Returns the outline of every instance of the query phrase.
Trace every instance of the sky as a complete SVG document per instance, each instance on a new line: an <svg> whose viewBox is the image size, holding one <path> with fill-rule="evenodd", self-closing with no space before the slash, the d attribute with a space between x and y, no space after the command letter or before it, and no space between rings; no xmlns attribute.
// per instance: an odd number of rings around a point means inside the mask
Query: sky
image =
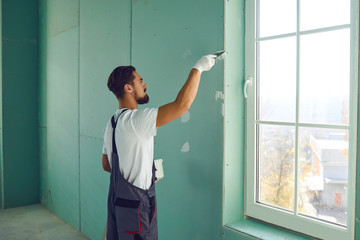
<svg viewBox="0 0 360 240"><path fill-rule="evenodd" d="M315 30L319 28L332 27L346 24L350 24L350 0L299 0L300 11L299 20L300 35L299 42L299 87L300 91L299 100L301 115L305 112L319 107L332 109L333 105L324 106L324 102L335 103L335 106L349 106L350 78L350 27L343 29L311 34L301 34L302 31ZM275 104L278 109L296 105L296 78L297 56L297 40L296 35L284 38L262 41L258 41L259 50L257 60L260 96L270 102L264 105L262 109ZM267 37L291 33L296 33L297 22L296 0L258 0L260 17L258 17L259 25L258 38ZM314 108L308 103L319 106ZM315 115L309 112L305 114ZM344 99L348 100L343 103Z"/></svg>
<svg viewBox="0 0 360 240"><path fill-rule="evenodd" d="M325 97L330 96L346 96L349 94L350 68L350 28L327 32L304 35L300 35L300 93L302 97L321 96ZM260 56L258 64L260 64L261 94L265 96L286 96L290 98L295 96L296 78L296 37L289 37L287 38L279 39L260 42ZM311 30L319 28L341 25L350 23L350 0L300 0L300 31ZM296 0L260 0L260 30L259 37L265 37L296 32Z"/></svg>

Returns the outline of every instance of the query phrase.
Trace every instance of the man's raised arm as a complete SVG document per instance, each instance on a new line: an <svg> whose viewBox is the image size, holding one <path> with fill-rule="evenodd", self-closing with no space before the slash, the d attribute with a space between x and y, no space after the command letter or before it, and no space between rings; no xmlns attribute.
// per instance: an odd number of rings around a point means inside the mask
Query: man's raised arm
<svg viewBox="0 0 360 240"><path fill-rule="evenodd" d="M194 66L191 70L187 80L182 88L178 94L175 101L162 106L159 108L157 117L156 126L157 127L164 125L172 121L181 116L189 109L193 102L196 96L198 89L202 72L210 70L215 63L216 55L206 55L201 58Z"/></svg>

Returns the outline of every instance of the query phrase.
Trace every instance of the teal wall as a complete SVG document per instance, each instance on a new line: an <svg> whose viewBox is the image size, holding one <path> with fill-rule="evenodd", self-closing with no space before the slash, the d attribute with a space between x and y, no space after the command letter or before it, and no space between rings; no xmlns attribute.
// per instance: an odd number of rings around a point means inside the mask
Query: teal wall
<svg viewBox="0 0 360 240"><path fill-rule="evenodd" d="M40 0L40 11L40 152L41 202L63 219L93 239L100 239L106 219L106 204L109 179L109 174L102 170L101 157L103 128L117 107L116 99L106 87L107 77L116 66L133 64L149 85L150 107L157 107L174 100L185 81L192 66L201 56L224 48L224 24L223 19L224 3L216 0L186 1L171 2L156 0L121 1L113 0L101 1L92 0L68 1ZM222 184L223 132L222 99L216 99L216 92L223 92L223 62L219 62L210 72L204 73L197 98L190 110L190 120L184 124L179 119L159 129L155 142L155 158L163 158L166 177L157 184L160 239L204 239L219 239L221 234L222 216ZM181 149L187 141L190 146L189 152L182 152Z"/></svg>
<svg viewBox="0 0 360 240"><path fill-rule="evenodd" d="M63 219L80 230L80 207L79 154L80 150L79 145L79 57L79 1L68 0L64 1L40 1L40 29L41 47L40 86L41 90L40 123L39 131L41 144L40 151L41 163L40 167L41 189L40 201Z"/></svg>
<svg viewBox="0 0 360 240"><path fill-rule="evenodd" d="M223 218L224 224L229 224L240 220L244 214L244 202L243 204L244 186L243 182L244 176L244 152L245 144L244 140L245 132L245 107L243 94L245 59L245 17L244 4L245 0L227 1L225 5L225 32L224 37L226 42L225 47L228 52L225 63L225 72L224 76L225 88L225 118L224 120L225 128L224 137L225 135L224 156L224 209Z"/></svg>
<svg viewBox="0 0 360 240"><path fill-rule="evenodd" d="M2 145L2 57L0 57L0 209L4 208L3 207L3 173L2 168L3 170L2 164L3 166L2 159L3 152ZM0 39L2 39L2 9L2 1L0 0ZM0 56L2 56L2 44L0 44Z"/></svg>
<svg viewBox="0 0 360 240"><path fill-rule="evenodd" d="M38 69L39 63L38 59L39 55L38 38L39 27L38 20L38 0L23 1L19 0L3 0L1 5L2 49L2 72L1 76L2 80L1 96L2 100L2 142L2 171L3 169L2 183L3 187L2 192L2 207L7 208L31 204L39 202L39 186L38 127Z"/></svg>

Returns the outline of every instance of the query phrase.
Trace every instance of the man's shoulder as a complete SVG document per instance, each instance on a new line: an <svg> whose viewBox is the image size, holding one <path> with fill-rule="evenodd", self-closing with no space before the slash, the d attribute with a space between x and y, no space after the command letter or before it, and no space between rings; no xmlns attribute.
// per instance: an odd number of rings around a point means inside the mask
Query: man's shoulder
<svg viewBox="0 0 360 240"><path fill-rule="evenodd" d="M157 114L158 110L158 108L145 108L141 109L137 109L131 110L131 114L129 114L133 116L133 117L150 116L154 114Z"/></svg>
<svg viewBox="0 0 360 240"><path fill-rule="evenodd" d="M145 108L143 109L136 109L129 111L126 112L128 113L124 113L124 117L122 119L125 128L128 127L136 131L138 136L147 137L156 135L156 120L157 116L158 108Z"/></svg>
<svg viewBox="0 0 360 240"><path fill-rule="evenodd" d="M123 108L118 109L115 111L115 115L119 114L123 112L124 113L146 113L156 111L158 111L158 107L154 107L152 108L133 109Z"/></svg>
<svg viewBox="0 0 360 240"><path fill-rule="evenodd" d="M158 112L158 108L145 108L141 109L131 109L124 111L124 109L120 109L115 112L117 118L119 116L121 112L123 112L122 116L119 119L124 123L131 123L132 125L136 124L140 124L144 122L145 121L156 121L157 114Z"/></svg>

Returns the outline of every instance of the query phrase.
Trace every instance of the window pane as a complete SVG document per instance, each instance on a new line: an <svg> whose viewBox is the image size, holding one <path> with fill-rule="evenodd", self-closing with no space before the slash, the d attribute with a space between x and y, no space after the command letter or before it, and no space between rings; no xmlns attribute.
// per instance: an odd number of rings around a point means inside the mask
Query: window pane
<svg viewBox="0 0 360 240"><path fill-rule="evenodd" d="M345 24L350 24L350 0L300 0L300 29L301 31L313 29L333 26Z"/></svg>
<svg viewBox="0 0 360 240"><path fill-rule="evenodd" d="M257 37L263 37L284 34L294 32L296 32L296 0L258 0L257 3L258 12L257 17L258 26L257 27Z"/></svg>
<svg viewBox="0 0 360 240"><path fill-rule="evenodd" d="M300 113L300 122L330 124L341 124L348 125L350 77L350 31L348 29L321 33L301 36L300 43Z"/></svg>
<svg viewBox="0 0 360 240"><path fill-rule="evenodd" d="M295 121L296 99L296 37L289 37L280 39L258 42L257 63L257 78L258 82L257 86L258 106L258 120L277 121Z"/></svg>
<svg viewBox="0 0 360 240"><path fill-rule="evenodd" d="M286 126L260 125L258 128L258 157L259 155L258 163L259 167L258 186L258 191L257 195L260 202L290 210L294 210L294 155L295 151L294 144L295 140L294 136L295 132L295 128Z"/></svg>
<svg viewBox="0 0 360 240"><path fill-rule="evenodd" d="M308 128L299 128L299 193L298 208L300 213L306 215L323 220L340 224L345 226L347 222L347 199L348 177L348 153L349 147L348 130L343 130Z"/></svg>

